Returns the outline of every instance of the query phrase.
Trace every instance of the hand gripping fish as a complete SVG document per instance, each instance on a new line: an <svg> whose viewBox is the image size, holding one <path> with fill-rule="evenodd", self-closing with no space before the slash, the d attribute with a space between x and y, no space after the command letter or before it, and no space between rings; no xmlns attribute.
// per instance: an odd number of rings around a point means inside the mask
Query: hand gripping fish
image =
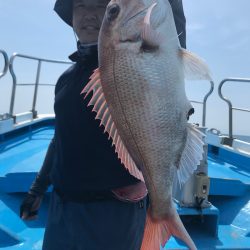
<svg viewBox="0 0 250 250"><path fill-rule="evenodd" d="M195 245L186 230L179 217L172 200L172 190L173 178L178 178L180 184L184 183L196 168L202 158L203 147L202 134L193 126L187 123L187 117L192 106L186 96L184 78L191 79L206 79L211 80L208 68L202 60L189 52L180 48L178 37L170 4L167 0L113 0L108 4L99 36L98 44L99 54L99 67L90 78L90 82L85 87L82 92L88 94L93 93L89 105L93 105L93 111L97 112L96 119L100 119L102 124L112 140L119 158L128 171L137 178L145 182L149 195L150 203L141 250L159 250L161 245L165 244L171 235L175 236L185 242L190 249L196 249Z"/></svg>

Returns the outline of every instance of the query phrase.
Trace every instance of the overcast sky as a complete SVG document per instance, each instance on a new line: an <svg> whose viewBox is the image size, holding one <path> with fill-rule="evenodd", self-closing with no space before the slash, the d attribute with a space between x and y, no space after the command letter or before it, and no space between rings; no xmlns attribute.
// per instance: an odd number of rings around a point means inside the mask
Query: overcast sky
<svg viewBox="0 0 250 250"><path fill-rule="evenodd" d="M250 0L183 0L187 23L187 45L189 50L204 58L211 70L216 85L214 93L208 100L207 121L207 127L216 127L226 133L228 116L227 106L218 96L217 91L218 83L226 77L250 77L250 17L249 13L250 7ZM51 58L61 60L67 60L67 56L75 50L75 39L71 28L62 22L53 11L54 0L0 0L0 49L6 50L10 56L14 52L46 58ZM250 84L238 83L229 83L223 89L224 93L233 101L233 106L245 108L250 108ZM0 113L8 112L9 107L9 101L11 90L11 79L9 73L5 78L0 80ZM17 93L17 102L15 106L15 112L29 111L32 100L27 97L32 95L32 90L27 87L19 87ZM234 128L236 134L250 134L250 113L234 112ZM208 82L188 82L186 86L189 98L195 100L201 100L210 87ZM53 88L42 88L38 100L38 110L43 113L53 111ZM30 82L35 80L34 72L35 66L20 61L19 69L20 82ZM63 69L49 65L43 69L41 79L44 82L54 83ZM191 121L201 122L201 107L194 105L196 113ZM0 57L0 71L4 62Z"/></svg>

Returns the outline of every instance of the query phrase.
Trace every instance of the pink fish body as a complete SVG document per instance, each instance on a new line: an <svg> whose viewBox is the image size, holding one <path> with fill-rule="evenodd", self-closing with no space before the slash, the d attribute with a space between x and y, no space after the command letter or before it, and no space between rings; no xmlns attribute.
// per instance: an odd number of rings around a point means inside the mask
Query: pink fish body
<svg viewBox="0 0 250 250"><path fill-rule="evenodd" d="M170 4L165 0L152 1L148 0L112 0L108 5L100 32L98 44L99 48L99 69L93 74L89 83L82 91L88 94L93 91L93 95L89 105L94 105L94 110L112 139L119 157L124 165L132 175L145 182L150 198L150 206L143 243L141 250L160 250L160 244L164 244L170 235L176 236L183 240L191 249L197 249L184 227L177 213L172 200L172 187L174 178L178 178L180 184L184 183L194 171L202 158L203 147L202 134L193 126L187 123L188 112L192 107L186 96L184 77L199 79L210 79L207 67L200 59L180 47Z"/></svg>

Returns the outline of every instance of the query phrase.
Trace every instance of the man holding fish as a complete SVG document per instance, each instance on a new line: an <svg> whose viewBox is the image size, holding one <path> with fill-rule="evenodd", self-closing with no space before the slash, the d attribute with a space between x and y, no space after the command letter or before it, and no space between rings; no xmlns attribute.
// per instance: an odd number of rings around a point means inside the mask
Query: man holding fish
<svg viewBox="0 0 250 250"><path fill-rule="evenodd" d="M73 28L79 40L77 52L69 57L76 63L59 78L55 91L55 135L48 149L44 163L21 207L20 215L24 220L34 218L49 184L53 185L49 215L44 238L43 250L69 249L84 250L157 250L173 235L181 239L192 249L197 249L184 227L172 203L172 183L175 175L181 184L193 172L202 156L202 135L192 126L187 124L187 118L192 108L186 97L184 87L184 74L201 79L210 78L205 64L194 55L181 48L185 46L185 19L181 0L134 0L113 0L109 2L102 0L56 0L55 10L63 20ZM108 138L112 138L112 148Z"/></svg>

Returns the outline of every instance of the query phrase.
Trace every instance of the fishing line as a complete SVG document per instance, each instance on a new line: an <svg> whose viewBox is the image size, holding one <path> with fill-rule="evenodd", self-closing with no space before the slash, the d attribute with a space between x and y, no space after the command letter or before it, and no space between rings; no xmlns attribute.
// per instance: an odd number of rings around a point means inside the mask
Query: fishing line
<svg viewBox="0 0 250 250"><path fill-rule="evenodd" d="M74 29L73 27L72 30L76 41L76 45L78 41L78 38Z"/></svg>

